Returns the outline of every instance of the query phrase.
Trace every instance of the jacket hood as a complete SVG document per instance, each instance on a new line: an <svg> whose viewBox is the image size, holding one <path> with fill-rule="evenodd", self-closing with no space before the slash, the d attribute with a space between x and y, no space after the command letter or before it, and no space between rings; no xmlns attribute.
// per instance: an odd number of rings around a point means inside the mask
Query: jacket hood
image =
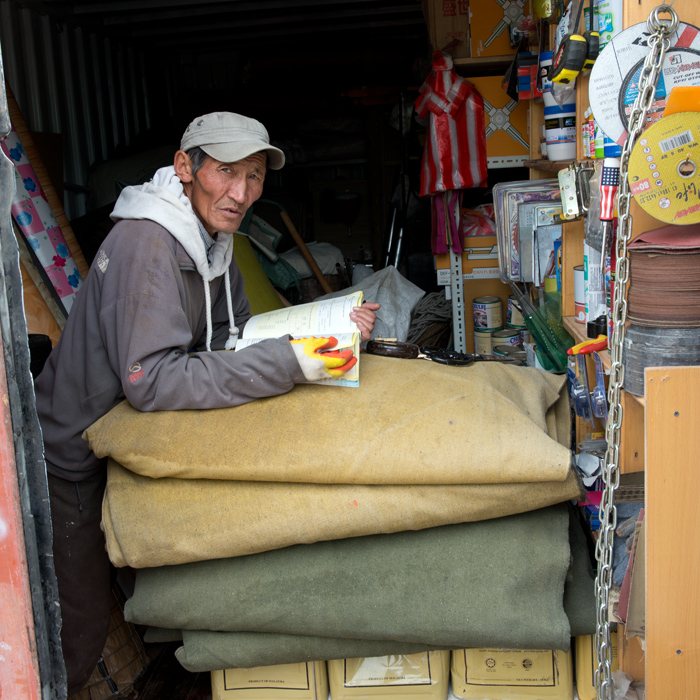
<svg viewBox="0 0 700 700"><path fill-rule="evenodd" d="M199 224L180 180L175 173L173 165L158 170L151 181L141 185L127 187L121 192L111 216L114 221L125 219L137 220L144 219L152 221L164 227L183 247L194 262L204 284L207 325L206 348L210 351L212 335L211 304L209 282L223 274L229 320L229 336L224 347L229 351L235 348L238 336L232 305L229 270L233 254L233 235L220 232L211 250L212 262L208 261L206 248L199 230Z"/></svg>
<svg viewBox="0 0 700 700"><path fill-rule="evenodd" d="M189 199L184 193L183 184L175 173L174 166L168 166L158 170L151 181L143 184L124 188L115 204L111 219L115 221L123 219L145 219L153 221L164 227L183 247L194 262L197 270L204 280L208 282L224 274L231 262L233 249L233 235L220 232L211 251L212 257L211 266L208 261L206 249L200 233L198 223Z"/></svg>

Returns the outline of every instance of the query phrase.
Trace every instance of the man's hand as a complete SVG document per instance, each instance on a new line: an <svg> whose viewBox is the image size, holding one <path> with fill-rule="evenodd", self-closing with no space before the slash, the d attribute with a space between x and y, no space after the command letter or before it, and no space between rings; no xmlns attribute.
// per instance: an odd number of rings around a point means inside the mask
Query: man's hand
<svg viewBox="0 0 700 700"><path fill-rule="evenodd" d="M292 339L290 342L307 381L312 382L331 377L336 378L341 377L357 363L357 358L353 356L352 348L342 351L331 350L337 345L337 339L331 336L319 338L312 337Z"/></svg>
<svg viewBox="0 0 700 700"><path fill-rule="evenodd" d="M360 307L354 307L349 316L352 320L356 322L361 333L361 337L362 341L369 340L375 323L376 317L375 311L381 308L380 304L368 302L366 302Z"/></svg>

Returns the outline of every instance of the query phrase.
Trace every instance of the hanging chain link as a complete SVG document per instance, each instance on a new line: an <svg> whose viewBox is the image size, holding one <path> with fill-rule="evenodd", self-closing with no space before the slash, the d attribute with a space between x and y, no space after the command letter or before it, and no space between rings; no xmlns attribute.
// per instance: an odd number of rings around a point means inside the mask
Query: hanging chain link
<svg viewBox="0 0 700 700"><path fill-rule="evenodd" d="M639 136L645 128L647 115L652 104L656 87L666 53L670 46L670 36L678 29L679 19L675 11L668 5L659 5L651 13L646 25L650 35L648 42L650 51L645 60L640 77L638 94L629 117L628 134L622 150L617 198L618 225L615 276L611 308L612 334L609 343L611 366L608 391L609 413L606 428L607 447L602 475L604 483L599 513L600 527L596 548L597 572L595 583L597 613L595 641L597 661L595 682L598 700L612 700L614 691L611 673L611 661L612 655L609 616L609 596L612 578L612 556L613 538L617 523L614 495L620 481L619 460L622 419L621 393L624 376L622 357L627 310L626 289L629 276L629 263L627 248L631 237L632 221L630 213L631 193L628 180L628 165L631 152ZM662 13L671 15L670 21L659 19Z"/></svg>

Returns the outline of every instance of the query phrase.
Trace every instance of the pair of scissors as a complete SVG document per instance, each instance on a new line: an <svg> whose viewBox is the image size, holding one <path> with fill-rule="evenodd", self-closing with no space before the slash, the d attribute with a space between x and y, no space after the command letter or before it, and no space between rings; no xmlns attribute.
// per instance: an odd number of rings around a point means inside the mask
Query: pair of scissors
<svg viewBox="0 0 700 700"><path fill-rule="evenodd" d="M426 359L443 364L455 366L468 366L477 361L492 361L510 364L519 364L516 358L463 353L435 346L424 346L388 339L379 338L367 341L366 351L371 354L408 359Z"/></svg>

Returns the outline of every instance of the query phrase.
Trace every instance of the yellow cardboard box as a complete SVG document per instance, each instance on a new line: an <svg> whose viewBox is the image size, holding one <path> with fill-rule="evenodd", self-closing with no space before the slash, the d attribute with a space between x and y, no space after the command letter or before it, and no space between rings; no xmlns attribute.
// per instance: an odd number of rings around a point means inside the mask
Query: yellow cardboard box
<svg viewBox="0 0 700 700"><path fill-rule="evenodd" d="M464 249L462 255L462 271L464 280L489 279L495 279L499 277L499 267L497 243L497 236L472 236L464 238ZM438 283L449 284L450 259L448 254L435 255L436 269L438 273ZM445 270L449 273L443 280L441 277L440 270Z"/></svg>
<svg viewBox="0 0 700 700"><path fill-rule="evenodd" d="M213 700L327 700L329 691L326 661L312 662L220 670L211 672L212 696Z"/></svg>
<svg viewBox="0 0 700 700"><path fill-rule="evenodd" d="M472 0L471 7L470 22L471 56L475 58L515 54L516 50L510 46L510 25L516 23L531 12L529 0Z"/></svg>
<svg viewBox="0 0 700 700"><path fill-rule="evenodd" d="M428 29L431 46L434 51L440 51L451 45L448 51L454 58L467 58L471 57L469 34L469 5L468 0L423 0L423 10Z"/></svg>
<svg viewBox="0 0 700 700"><path fill-rule="evenodd" d="M344 659L327 661L331 700L397 700L409 697L419 700L446 700L449 688L450 664L450 651L432 651L416 654Z"/></svg>
<svg viewBox="0 0 700 700"><path fill-rule="evenodd" d="M467 78L477 89L484 100L487 159L489 167L517 167L529 158L530 150L528 128L528 101L518 102L510 98L501 86L502 78L497 76Z"/></svg>
<svg viewBox="0 0 700 700"><path fill-rule="evenodd" d="M452 651L451 680L454 695L465 700L529 700L573 700L573 672L571 654L556 650L463 649Z"/></svg>
<svg viewBox="0 0 700 700"><path fill-rule="evenodd" d="M596 655L594 634L575 637L575 674L577 691L579 700L596 700L597 696L595 685L595 674L598 665ZM618 670L618 659L617 632L611 632L611 672Z"/></svg>

